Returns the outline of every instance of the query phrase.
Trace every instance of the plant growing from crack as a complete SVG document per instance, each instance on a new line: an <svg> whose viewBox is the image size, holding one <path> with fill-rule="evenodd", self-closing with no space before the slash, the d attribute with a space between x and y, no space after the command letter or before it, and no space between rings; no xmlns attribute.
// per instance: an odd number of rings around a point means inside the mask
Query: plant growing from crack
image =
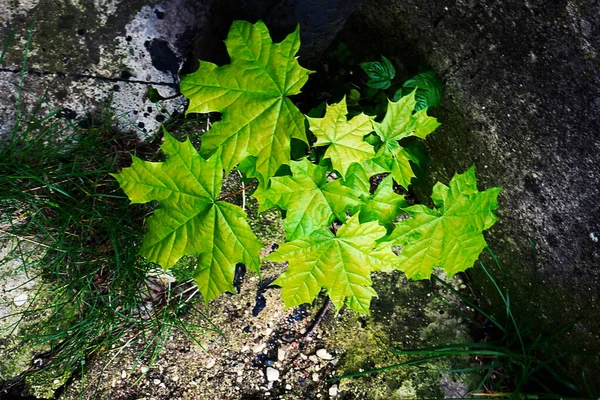
<svg viewBox="0 0 600 400"><path fill-rule="evenodd" d="M231 195L221 195L222 175L236 169L256 180L253 196L259 201L261 211L276 207L285 211L286 242L264 260L288 262L289 267L273 284L281 287L283 302L288 307L310 302L324 289L337 309L345 305L358 312L368 314L371 298L377 296L370 277L371 272L401 270L411 279L429 279L434 267L442 267L449 276L471 267L486 245L482 232L494 225L499 187L478 192L474 167L453 177L448 186L437 182L433 189L434 209L419 205L409 206L403 196L394 192L394 182L407 190L414 176L413 165L420 164L420 158L400 144L402 139L413 137L424 139L440 125L436 119L428 115L417 85L407 94L387 103L387 110L382 120L362 113L349 118L345 99L327 106L323 118L305 117L288 97L299 93L312 72L300 66L295 56L300 46L298 29L279 43L273 43L265 24L235 21L225 42L232 62L221 67L202 61L198 70L182 79L181 91L190 101L187 113L221 112L222 118L203 135L200 151L196 150L188 140L182 143L165 132L162 150L168 156L165 162L146 162L134 157L132 165L114 176L134 204L157 201L162 205L148 220L148 229L139 254L169 270L184 255L197 255L199 261L193 276L206 302L225 291L233 291L232 283L236 264L240 263L259 274L261 245L247 222L244 210L226 201ZM308 155L295 159L291 155L293 146L300 141L308 147ZM388 174L372 191L371 177ZM305 128L306 121L316 141L310 141ZM392 248L401 246L403 250L397 255Z"/></svg>

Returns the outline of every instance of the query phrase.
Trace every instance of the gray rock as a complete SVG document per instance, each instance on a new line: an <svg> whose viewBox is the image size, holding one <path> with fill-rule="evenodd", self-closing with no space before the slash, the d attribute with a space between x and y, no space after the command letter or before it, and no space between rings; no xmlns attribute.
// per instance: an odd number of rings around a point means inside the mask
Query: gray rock
<svg viewBox="0 0 600 400"><path fill-rule="evenodd" d="M376 1L364 2L348 24L344 39L353 50L365 57L377 58L382 54L404 63L399 73L416 70L418 63L427 64L436 69L445 83L445 93L441 108L435 113L444 125L426 141L431 157L430 182L415 190L425 200L434 181L448 182L455 171L463 172L475 162L481 189L496 186L504 186L500 199L499 221L487 236L488 243L504 264L504 283L509 287L512 306L516 313L541 331L555 331L568 323L580 320L569 335L560 338L564 345L577 350L600 351L600 320L596 317L600 311L600 244L592 238L600 232L600 81L600 4L588 1L552 2L537 1L460 1L449 3L428 0ZM497 297L479 269L473 269L472 274L494 302ZM597 376L599 364L588 358L588 377ZM538 263L534 261L528 237L536 244ZM578 358L575 370L587 362ZM582 376L577 370L572 376Z"/></svg>
<svg viewBox="0 0 600 400"><path fill-rule="evenodd" d="M156 88L161 96L166 97L177 94L178 70L191 49L195 38L203 25L212 4L212 0L200 1L182 0L161 2L154 0L80 2L72 0L59 3L48 0L12 2L5 6L7 13L0 23L0 44L7 42L10 30L15 32L15 43L9 48L0 70L0 90L4 93L0 98L0 135L12 129L17 109L18 89L28 28L33 26L24 82L25 91L21 97L22 112L31 114L44 94L42 113L58 108L63 110L59 115L68 120L82 118L111 110L121 129L138 132L142 136L153 131L174 112L183 112L184 98L180 97L162 101L160 106L149 101L147 94L149 87Z"/></svg>

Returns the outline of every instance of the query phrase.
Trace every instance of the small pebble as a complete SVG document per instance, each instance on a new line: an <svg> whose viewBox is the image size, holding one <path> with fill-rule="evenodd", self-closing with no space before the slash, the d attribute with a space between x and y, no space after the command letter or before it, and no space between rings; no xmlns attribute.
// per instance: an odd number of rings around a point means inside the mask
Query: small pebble
<svg viewBox="0 0 600 400"><path fill-rule="evenodd" d="M154 385L159 385L161 382L161 380L159 379L154 379L153 381Z"/></svg>
<svg viewBox="0 0 600 400"><path fill-rule="evenodd" d="M320 358L324 360L332 360L333 358L333 356L329 353L328 353L326 349L322 348L317 350L316 355Z"/></svg>
<svg viewBox="0 0 600 400"><path fill-rule="evenodd" d="M319 375L320 374L314 373L312 375L312 379L314 382L318 382L320 378Z"/></svg>
<svg viewBox="0 0 600 400"><path fill-rule="evenodd" d="M14 298L13 301L16 306L20 306L24 305L27 301L28 300L28 296L25 292L24 294L19 295Z"/></svg>
<svg viewBox="0 0 600 400"><path fill-rule="evenodd" d="M293 387L289 384L286 384L285 389L287 390L291 390L292 388Z"/></svg>
<svg viewBox="0 0 600 400"><path fill-rule="evenodd" d="M333 397L337 396L338 392L338 388L337 385L334 385L329 388L328 392L331 397Z"/></svg>
<svg viewBox="0 0 600 400"><path fill-rule="evenodd" d="M122 370L121 374L121 378L124 379L127 377L127 373L126 370Z"/></svg>
<svg viewBox="0 0 600 400"><path fill-rule="evenodd" d="M255 353L259 353L263 351L266 347L266 343L262 343L253 347L252 350Z"/></svg>
<svg viewBox="0 0 600 400"><path fill-rule="evenodd" d="M307 360L309 358L304 354L300 354L300 358L303 360Z"/></svg>
<svg viewBox="0 0 600 400"><path fill-rule="evenodd" d="M146 374L149 370L149 368L147 367L141 367L140 370L142 374Z"/></svg>
<svg viewBox="0 0 600 400"><path fill-rule="evenodd" d="M210 369L215 366L216 362L216 359L214 358L212 358L208 360L206 366L204 366L208 369Z"/></svg>
<svg viewBox="0 0 600 400"><path fill-rule="evenodd" d="M281 362L285 360L286 352L286 351L281 348L279 348L277 352L277 360Z"/></svg>
<svg viewBox="0 0 600 400"><path fill-rule="evenodd" d="M268 381L271 382L277 381L279 378L280 373L279 372L277 369L271 367L267 367L266 372L266 376Z"/></svg>
<svg viewBox="0 0 600 400"><path fill-rule="evenodd" d="M313 355L311 355L310 357L309 355L309 360L314 363L317 363L318 361L318 360L317 356Z"/></svg>

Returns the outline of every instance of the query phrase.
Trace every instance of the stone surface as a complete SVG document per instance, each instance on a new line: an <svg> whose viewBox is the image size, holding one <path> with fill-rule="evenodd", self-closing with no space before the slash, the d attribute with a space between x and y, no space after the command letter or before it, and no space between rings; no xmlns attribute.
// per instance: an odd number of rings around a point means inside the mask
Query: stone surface
<svg viewBox="0 0 600 400"><path fill-rule="evenodd" d="M113 113L122 130L139 132L141 136L153 131L172 114L183 111L184 99L180 96L154 104L147 97L149 87L156 88L162 97L177 95L178 70L191 49L195 38L204 23L213 1L194 1L182 0L161 2L154 0L80 2L75 0L56 2L48 0L7 2L0 0L7 13L0 21L0 44L7 43L11 30L15 35L14 43L9 47L0 69L0 90L4 93L0 98L0 135L7 132L13 127L19 96L24 114L31 114L42 100L42 113L58 108L63 108L59 116L69 120L83 119L90 115ZM24 91L20 97L18 89L30 27L31 34L23 84Z"/></svg>
<svg viewBox="0 0 600 400"><path fill-rule="evenodd" d="M435 180L447 183L455 171L462 172L475 162L481 187L504 186L500 197L499 222L487 235L488 242L504 264L504 282L509 288L513 307L524 320L542 332L555 331L566 324L579 321L560 341L572 350L599 351L600 313L600 243L594 239L600 230L600 61L600 6L598 2L584 0L553 2L537 1L458 1L449 3L429 0L375 1L364 2L345 29L344 40L358 54L372 59L384 54L403 66L400 71L416 72L418 64L431 65L446 84L441 108L434 113L444 125L426 141L431 157L431 181L416 191L423 200ZM574 364L589 364L588 376L598 376L598 363L589 357ZM532 239L538 251L536 264L528 238ZM473 273L484 287L486 282L476 268ZM493 289L488 286L485 292L494 302Z"/></svg>
<svg viewBox="0 0 600 400"><path fill-rule="evenodd" d="M215 8L210 20L211 28L207 31L214 32L220 32L217 38L225 37L231 21L239 18L253 22L261 18L267 25L274 39L278 41L294 30L296 26L300 25L302 46L298 54L302 65L311 69L319 62L320 58L334 38L340 32L349 16L355 11L359 4L359 0L218 0L215 4ZM215 38L201 35L202 45L196 49L195 55L201 59L205 59L203 55L215 56L215 48L221 45L215 42ZM222 55L221 60L225 61L228 58Z"/></svg>
<svg viewBox="0 0 600 400"><path fill-rule="evenodd" d="M23 337L47 334L50 327L44 325L52 313L46 309L52 298L52 290L45 284L36 271L23 266L43 255L43 249L31 242L14 238L7 239L3 238L0 242L0 361L0 382L9 381L35 365L34 359L36 355L46 352L50 349L50 344L38 345L25 341ZM58 380L60 384L52 388L47 384L40 388L33 382L28 389L43 399L50 390L50 394L65 381ZM0 391L0 399L4 395Z"/></svg>

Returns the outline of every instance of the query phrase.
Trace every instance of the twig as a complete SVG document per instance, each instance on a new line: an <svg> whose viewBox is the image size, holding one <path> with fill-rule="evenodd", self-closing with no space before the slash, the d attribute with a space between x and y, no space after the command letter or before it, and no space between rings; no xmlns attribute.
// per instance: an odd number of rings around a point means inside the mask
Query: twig
<svg viewBox="0 0 600 400"><path fill-rule="evenodd" d="M26 241L31 243L37 245L47 248L52 248L52 246L44 244L45 243L38 242L31 239L8 232L4 230L0 229L0 233L2 233L16 238L20 240ZM54 249L61 252L65 252L64 250L58 249Z"/></svg>
<svg viewBox="0 0 600 400"><path fill-rule="evenodd" d="M234 192L223 196L218 199L217 201L222 201L229 198L233 197L238 194L240 193L244 193L246 189L247 190L250 189L256 186L259 183L256 181L248 185L243 187L240 189Z"/></svg>
<svg viewBox="0 0 600 400"><path fill-rule="evenodd" d="M242 208L245 212L246 204L246 200L245 189L246 188L242 187ZM239 174L241 180L243 177L242 173L239 170L238 169L237 173Z"/></svg>
<svg viewBox="0 0 600 400"><path fill-rule="evenodd" d="M330 297L327 297L327 300L320 310L315 320L307 332L305 333L304 338L307 339L313 334L316 329L321 323L332 304Z"/></svg>

